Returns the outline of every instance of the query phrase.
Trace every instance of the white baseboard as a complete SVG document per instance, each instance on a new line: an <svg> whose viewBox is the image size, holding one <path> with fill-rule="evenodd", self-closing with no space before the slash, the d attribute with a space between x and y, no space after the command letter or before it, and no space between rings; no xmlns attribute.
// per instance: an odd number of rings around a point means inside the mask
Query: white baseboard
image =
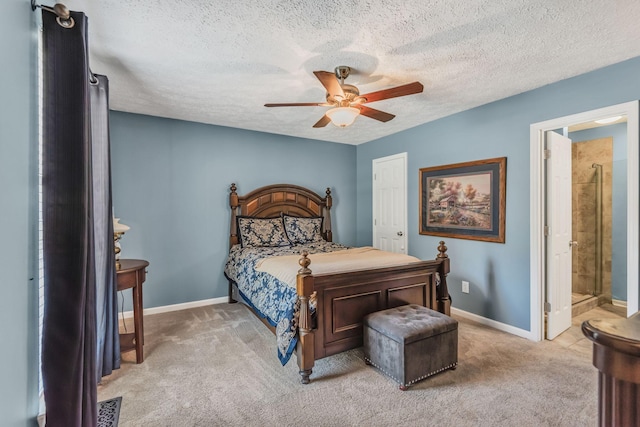
<svg viewBox="0 0 640 427"><path fill-rule="evenodd" d="M627 301L612 299L612 305L613 305L617 307L622 307L627 308Z"/></svg>
<svg viewBox="0 0 640 427"><path fill-rule="evenodd" d="M453 315L468 319L487 326L521 337L532 340L531 332L487 318L453 307L450 308ZM226 303L228 302L228 297L221 297L184 303L149 308L143 310L144 315L156 314L182 310L187 309L211 305ZM126 311L121 314L122 318L133 318L133 311Z"/></svg>
<svg viewBox="0 0 640 427"><path fill-rule="evenodd" d="M190 302L150 308L143 310L143 315L148 315L176 311L193 308L224 303L228 303L228 297L224 296L226 297L221 297L209 299ZM121 313L121 318L133 318L133 311L127 311Z"/></svg>
<svg viewBox="0 0 640 427"><path fill-rule="evenodd" d="M537 341L532 335L530 331L525 330L509 325L490 319L453 307L451 307L451 314L457 316L462 317L493 328L502 331L524 338L534 341Z"/></svg>

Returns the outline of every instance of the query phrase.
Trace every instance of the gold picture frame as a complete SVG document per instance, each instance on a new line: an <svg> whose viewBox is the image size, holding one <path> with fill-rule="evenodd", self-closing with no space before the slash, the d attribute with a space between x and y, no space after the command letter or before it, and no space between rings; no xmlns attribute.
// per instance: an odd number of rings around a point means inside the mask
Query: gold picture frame
<svg viewBox="0 0 640 427"><path fill-rule="evenodd" d="M506 157L495 158L419 169L419 234L502 243L505 241L506 179Z"/></svg>

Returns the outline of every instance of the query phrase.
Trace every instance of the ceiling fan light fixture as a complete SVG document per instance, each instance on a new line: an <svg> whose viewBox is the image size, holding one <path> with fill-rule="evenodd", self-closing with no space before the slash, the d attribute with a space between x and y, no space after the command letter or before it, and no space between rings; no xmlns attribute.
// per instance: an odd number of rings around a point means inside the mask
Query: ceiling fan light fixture
<svg viewBox="0 0 640 427"><path fill-rule="evenodd" d="M346 127L352 124L360 113L359 109L352 107L335 107L326 112L326 114L334 125L340 127Z"/></svg>
<svg viewBox="0 0 640 427"><path fill-rule="evenodd" d="M267 103L264 107L320 106L332 108L328 111L314 124L312 128L323 128L331 122L338 127L346 127L352 124L358 116L362 115L381 122L387 122L395 117L394 115L369 107L364 104L423 92L424 87L419 81L372 92L362 95L356 86L344 83L344 79L348 76L351 69L345 66L336 67L335 73L324 71L314 71L313 73L326 90L326 102L318 103Z"/></svg>

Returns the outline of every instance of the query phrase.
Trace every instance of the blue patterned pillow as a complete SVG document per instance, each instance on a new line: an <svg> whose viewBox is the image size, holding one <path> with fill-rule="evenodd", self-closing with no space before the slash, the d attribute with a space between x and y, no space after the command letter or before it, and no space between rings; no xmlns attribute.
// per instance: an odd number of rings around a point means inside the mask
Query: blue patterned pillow
<svg viewBox="0 0 640 427"><path fill-rule="evenodd" d="M284 229L282 218L259 218L238 216L237 221L239 236L242 247L270 247L289 246L290 244Z"/></svg>
<svg viewBox="0 0 640 427"><path fill-rule="evenodd" d="M283 215L284 225L286 234L292 244L301 244L313 242L322 242L324 240L321 234L322 228L323 218L319 217L301 218L287 215Z"/></svg>

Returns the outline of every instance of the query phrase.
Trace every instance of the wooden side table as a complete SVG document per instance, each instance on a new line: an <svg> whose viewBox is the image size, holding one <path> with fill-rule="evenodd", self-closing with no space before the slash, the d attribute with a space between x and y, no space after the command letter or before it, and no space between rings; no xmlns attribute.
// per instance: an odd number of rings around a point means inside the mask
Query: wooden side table
<svg viewBox="0 0 640 427"><path fill-rule="evenodd" d="M132 288L134 323L134 332L130 333L120 334L120 342L121 352L127 352L135 349L136 353L136 363L142 363L144 358L143 351L144 337L143 314L143 298L142 285L146 277L146 268L149 264L147 260L127 259L120 260L121 268L117 270L117 290L120 291Z"/></svg>

